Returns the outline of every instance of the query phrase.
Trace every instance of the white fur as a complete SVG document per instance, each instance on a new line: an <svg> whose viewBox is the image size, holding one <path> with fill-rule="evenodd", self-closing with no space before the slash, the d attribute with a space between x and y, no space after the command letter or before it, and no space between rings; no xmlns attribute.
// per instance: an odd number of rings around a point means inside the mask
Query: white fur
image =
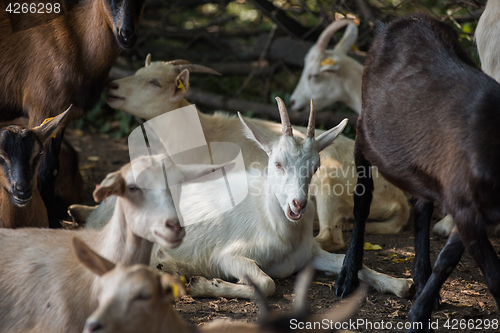
<svg viewBox="0 0 500 333"><path fill-rule="evenodd" d="M317 217L319 221L320 232L317 238L323 249L330 251L341 249L345 246L342 233L343 220L353 220L353 199L352 194L357 178L353 156L354 141L341 135L334 143L320 153L322 166L312 179L312 186L322 190L312 196L317 204ZM159 62L152 62L147 66L139 69L135 75L114 81L107 93L118 98L108 98L108 104L113 107L148 120L167 112L190 105L183 97L189 90L189 72L185 70L181 71L175 65ZM408 221L409 209L405 194L380 176L374 177L375 189L369 219L378 222L366 224L366 232L371 234L388 233L398 233ZM212 116L198 112L201 124L207 142L233 142L241 148L247 169L251 166L263 170L268 163L268 158L265 152L243 134L242 126L237 118L218 113ZM281 125L267 121L248 119L249 122L271 136L275 136L281 134ZM351 48L352 32L351 36L338 45L337 52ZM294 130L294 136L305 137L305 128L296 126ZM97 211L88 221L98 218L101 224L107 219ZM361 67L359 75L359 86L349 91L361 91ZM179 80L183 83L185 91L177 89ZM160 87L150 82L160 83ZM258 162L256 166L251 162ZM344 189L340 194L339 189ZM323 131L317 131L319 135Z"/></svg>
<svg viewBox="0 0 500 333"><path fill-rule="evenodd" d="M153 241L169 248L178 246L184 233L174 232L165 226L166 219L177 220L177 215L169 190L147 189L133 191L128 187L136 183L129 164L117 172L108 175L101 185L102 189L117 185L124 181L124 186L118 186L111 190L118 195L111 220L102 231L85 230L77 231L38 229L20 229L14 230L0 229L0 250L3 254L0 258L0 329L1 333L18 332L81 332L86 319L97 305L97 295L99 284L93 275L78 263L71 248L71 240L76 235L82 239L105 258L123 264L149 264ZM146 183L163 176L162 168L151 167L142 178ZM134 161L139 164L148 162L141 160Z"/></svg>
<svg viewBox="0 0 500 333"><path fill-rule="evenodd" d="M481 16L476 29L475 34L477 46L482 68L484 72L500 82L500 19L499 21L500 13L500 1L496 0L489 0Z"/></svg>
<svg viewBox="0 0 500 333"><path fill-rule="evenodd" d="M259 170L247 171L249 194L245 200L234 208L216 217L206 220L204 215L188 217L201 222L186 227L187 236L179 248L172 250L157 248L153 251L152 265L161 264L164 271L191 276L201 275L190 282L191 295L197 297L236 297L249 298L253 297L253 288L247 285L246 277L250 278L258 285L265 295L272 295L275 290L274 278L284 278L298 271L312 261L316 269L338 274L341 268L344 255L329 253L321 249L312 236L312 222L314 215L314 207L310 202L304 211L292 211L297 214L302 214L298 220L292 220L290 212L294 199L307 200L308 185L320 161L315 140L284 136L279 138L260 137L259 145L270 153L267 174L263 174ZM401 297L408 296L411 280L392 278L363 267L358 276L381 292L393 293ZM184 192L188 205L198 204L201 212L206 210L203 199L197 197L198 191ZM339 128L335 128L317 137L316 142L326 137L331 141L335 138ZM256 130L254 126L246 122L254 134ZM237 280L236 284L224 280ZM236 177L229 182L238 181ZM248 186L245 182L239 186Z"/></svg>

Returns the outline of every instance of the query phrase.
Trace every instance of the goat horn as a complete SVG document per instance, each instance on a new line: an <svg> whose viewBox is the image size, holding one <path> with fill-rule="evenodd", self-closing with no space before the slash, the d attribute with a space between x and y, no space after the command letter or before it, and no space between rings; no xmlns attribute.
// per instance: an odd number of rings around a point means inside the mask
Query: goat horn
<svg viewBox="0 0 500 333"><path fill-rule="evenodd" d="M310 138L314 139L315 135L315 116L314 103L312 99L311 98L310 105L310 112L308 124L307 129L307 137Z"/></svg>
<svg viewBox="0 0 500 333"><path fill-rule="evenodd" d="M276 97L276 102L277 100L281 120L282 126L282 132L284 136L286 136L293 137L292 128L288 114L285 104L281 98L280 97Z"/></svg>
<svg viewBox="0 0 500 333"><path fill-rule="evenodd" d="M151 53L148 53L148 54L145 60L145 67L147 67L151 65Z"/></svg>
<svg viewBox="0 0 500 333"><path fill-rule="evenodd" d="M164 64L175 65L182 65L191 64L188 60L180 59L177 59L173 60L164 62Z"/></svg>
<svg viewBox="0 0 500 333"><path fill-rule="evenodd" d="M212 69L205 66L194 64L187 64L178 66L179 67L181 71L185 69L188 69L190 73L204 73L217 75L221 75L220 73Z"/></svg>
<svg viewBox="0 0 500 333"><path fill-rule="evenodd" d="M312 265L308 265L298 274L294 288L295 297L295 301L294 308L297 314L302 314L307 312L307 301L308 289L310 285L314 275L315 271Z"/></svg>
<svg viewBox="0 0 500 333"><path fill-rule="evenodd" d="M343 19L341 20L332 22L320 35L315 45L318 50L323 51L325 50L328 44L334 33L343 27L354 21L347 19Z"/></svg>

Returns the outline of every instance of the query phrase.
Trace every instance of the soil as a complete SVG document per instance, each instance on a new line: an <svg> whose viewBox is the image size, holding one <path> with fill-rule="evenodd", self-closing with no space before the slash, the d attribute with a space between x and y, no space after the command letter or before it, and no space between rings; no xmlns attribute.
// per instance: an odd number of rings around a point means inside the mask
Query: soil
<svg viewBox="0 0 500 333"><path fill-rule="evenodd" d="M432 322L437 322L439 328L434 332L446 332L499 331L498 326L500 316L495 302L485 285L483 276L469 254L465 253L461 261L441 290L441 303L438 310L433 311ZM66 136L80 154L80 166L85 185L83 196L84 204L93 204L92 193L95 187L109 172L118 170L121 166L129 162L127 143L126 139L110 139L102 135L69 129ZM412 220L402 232L395 235L367 235L364 241L382 246L382 250L374 251L365 251L364 262L368 267L395 277L411 277L413 261L410 256L414 255ZM175 307L183 318L192 324L199 325L218 318L256 322L259 316L259 309L257 303L251 300L218 298L208 299L196 299L186 296L176 302ZM372 288L368 293L354 321L360 319L372 324L373 328L362 326L352 330L356 332L405 332L396 328L397 323L408 323L407 315L412 304L412 299L402 299L395 296L379 294ZM334 294L333 287L336 277L317 272L309 291L309 302L311 311L315 313L326 311L336 306L341 299ZM276 279L276 293L268 299L271 310L281 313L288 311L292 307L294 276L284 279ZM435 261L439 252L445 244L445 240L431 235L431 261ZM497 329L484 330L487 320L497 320ZM491 240L495 249L500 253L500 240L492 235ZM433 217L433 224L443 217L437 207ZM461 329L460 324L471 324L475 327ZM350 232L344 232L345 240L349 244ZM405 263L396 263L392 259L408 259ZM383 320L385 329L377 329L381 324ZM457 327L445 327L446 322ZM388 329L388 322L392 324L392 329ZM481 322L483 329L477 328Z"/></svg>

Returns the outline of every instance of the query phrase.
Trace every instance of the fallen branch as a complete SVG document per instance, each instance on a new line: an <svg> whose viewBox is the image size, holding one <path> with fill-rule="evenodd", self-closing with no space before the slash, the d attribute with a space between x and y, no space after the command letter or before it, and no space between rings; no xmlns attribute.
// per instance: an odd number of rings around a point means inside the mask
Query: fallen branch
<svg viewBox="0 0 500 333"><path fill-rule="evenodd" d="M198 106L204 105L213 109L226 111L232 113L239 111L244 114L251 112L252 117L276 121L280 121L280 119L277 106L259 103L245 101L245 100L229 98L216 94L205 92L191 87L186 97L189 101ZM316 123L317 127L331 128L336 125L345 118L349 118L349 124L355 125L357 121L357 115L353 113L337 112L325 112L316 112ZM306 125L308 122L308 112L290 113L289 115L292 123L298 125Z"/></svg>

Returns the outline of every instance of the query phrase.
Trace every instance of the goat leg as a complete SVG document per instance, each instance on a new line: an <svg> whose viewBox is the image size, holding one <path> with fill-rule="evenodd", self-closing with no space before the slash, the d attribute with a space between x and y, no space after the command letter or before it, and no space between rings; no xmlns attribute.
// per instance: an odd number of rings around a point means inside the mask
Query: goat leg
<svg viewBox="0 0 500 333"><path fill-rule="evenodd" d="M358 173L358 179L354 195L354 216L355 220L350 244L344 260L343 266L335 284L335 291L336 295L344 298L353 292L359 285L358 272L362 267L365 225L369 215L373 192L374 187L371 172L371 164L355 146L355 160Z"/></svg>
<svg viewBox="0 0 500 333"><path fill-rule="evenodd" d="M409 314L409 318L412 323L412 329L408 330L407 333L420 332L433 332L429 325L430 320L434 302L439 295L439 291L442 285L450 275L462 256L464 248L460 234L455 226L443 249L439 255L431 275L420 294L413 305ZM422 325L421 329L417 329L418 325Z"/></svg>
<svg viewBox="0 0 500 333"><path fill-rule="evenodd" d="M476 221L476 223L467 223L467 221L455 219L455 224L459 231L464 245L467 250L471 255L481 270L487 285L497 304L500 308L500 261L493 247L488 238L487 232L485 227L485 223L481 221Z"/></svg>
<svg viewBox="0 0 500 333"><path fill-rule="evenodd" d="M432 201L425 201L421 199L414 200L412 199L413 204L414 220L415 250L415 258L413 270L413 278L417 291L415 297L417 300L432 272L432 268L430 258L430 240L429 238L430 224L433 212L434 204ZM439 296L436 300L435 307L439 306Z"/></svg>

